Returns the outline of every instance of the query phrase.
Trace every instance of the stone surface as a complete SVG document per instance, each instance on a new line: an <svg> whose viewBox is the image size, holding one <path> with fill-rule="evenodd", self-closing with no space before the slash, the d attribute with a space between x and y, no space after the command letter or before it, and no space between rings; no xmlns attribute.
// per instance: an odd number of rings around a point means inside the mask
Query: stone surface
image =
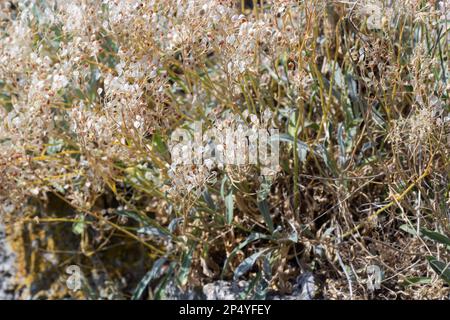
<svg viewBox="0 0 450 320"><path fill-rule="evenodd" d="M16 298L15 287L13 280L14 280L14 255L6 240L4 228L2 224L0 224L0 300L8 300Z"/></svg>
<svg viewBox="0 0 450 320"><path fill-rule="evenodd" d="M244 292L248 285L246 281L241 281L236 284L231 283L233 282L221 281L218 281L208 284L203 287L203 292L205 296L206 300L237 300L242 292Z"/></svg>
<svg viewBox="0 0 450 320"><path fill-rule="evenodd" d="M171 282L166 286L165 299L182 300L239 300L248 287L248 281L243 281L235 282L218 280L199 288L182 290L178 286ZM4 227L0 222L0 300L19 299L19 294L14 283L15 277L15 256L6 240ZM266 297L269 300L313 300L316 293L316 285L314 277L311 272L305 272L297 278L296 284L294 286L292 294L288 295L281 295L276 292L269 292ZM103 296L98 298L115 299L124 299L120 296L110 297ZM99 284L105 282L105 279L98 279L96 286L101 287Z"/></svg>
<svg viewBox="0 0 450 320"><path fill-rule="evenodd" d="M204 298L208 300L239 300L242 293L244 293L249 283L245 281L240 281L238 284L225 281L217 281L206 285L203 288ZM270 292L266 295L267 300L312 300L316 293L316 286L313 274L309 272L305 272L297 278L297 282L291 295L281 295L275 292Z"/></svg>

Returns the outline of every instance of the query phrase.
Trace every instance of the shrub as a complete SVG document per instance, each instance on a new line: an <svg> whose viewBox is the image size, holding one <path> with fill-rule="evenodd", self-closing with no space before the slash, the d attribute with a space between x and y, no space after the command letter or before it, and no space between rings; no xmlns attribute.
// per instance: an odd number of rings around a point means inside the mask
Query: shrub
<svg viewBox="0 0 450 320"><path fill-rule="evenodd" d="M400 225L449 231L449 56L448 1L358 1L354 2L296 1L167 0L117 1L4 1L1 12L0 73L0 209L13 234L44 234L31 251L45 250L52 258L26 263L22 274L31 279L26 285L28 295L37 295L30 287L41 272L62 268L69 264L81 264L86 277L84 296L102 297L101 288L113 283L109 297L141 297L148 288L151 297L162 298L169 284L185 290L221 279L235 281L246 279L249 284L245 297L263 297L270 292L292 293L298 276L312 271L320 298L443 298L449 290L437 277L420 287L401 287L405 279L426 276L431 270L423 256L437 253L438 248L400 231ZM245 165L220 164L176 166L172 158L171 136L179 127L194 135L193 125L199 121L203 129L264 122L280 132L271 138L280 145L279 167L272 175L263 175L261 162ZM367 290L367 266L377 265L385 274L379 290ZM50 284L42 285L49 296L65 294L66 287L57 276L51 293Z"/></svg>

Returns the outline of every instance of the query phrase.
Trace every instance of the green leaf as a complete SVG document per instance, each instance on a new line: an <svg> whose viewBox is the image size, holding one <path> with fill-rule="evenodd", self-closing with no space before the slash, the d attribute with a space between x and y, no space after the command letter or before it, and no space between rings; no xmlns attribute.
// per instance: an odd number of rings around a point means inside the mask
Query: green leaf
<svg viewBox="0 0 450 320"><path fill-rule="evenodd" d="M166 154L168 150L168 149L162 138L160 134L156 133L155 133L152 138L152 142L158 152L162 155Z"/></svg>
<svg viewBox="0 0 450 320"><path fill-rule="evenodd" d="M444 245L450 250L450 238L440 233L426 229L427 228L421 228L420 231L420 235L428 238ZM400 226L400 229L414 236L418 236L417 231L409 226L405 224Z"/></svg>
<svg viewBox="0 0 450 320"><path fill-rule="evenodd" d="M86 223L85 225L84 217L81 217L80 221L73 223L72 228L73 233L78 234L76 235L81 235L84 231L85 227Z"/></svg>
<svg viewBox="0 0 450 320"><path fill-rule="evenodd" d="M162 269L161 270L162 265L166 262L167 258L163 257L157 260L156 260L152 267L152 268L141 280L134 291L134 292L131 299L135 300L139 299L151 280L155 278L160 274Z"/></svg>
<svg viewBox="0 0 450 320"><path fill-rule="evenodd" d="M243 275L251 269L261 255L268 251L270 249L264 249L260 251L255 253L243 260L235 270L233 279L236 281L239 277Z"/></svg>
<svg viewBox="0 0 450 320"><path fill-rule="evenodd" d="M296 126L297 116L296 112L294 112L290 115L289 119L288 132L291 137L295 137L296 133Z"/></svg>
<svg viewBox="0 0 450 320"><path fill-rule="evenodd" d="M195 245L193 245L185 256L184 256L179 274L178 275L177 279L180 285L182 286L186 285L188 278L189 272L191 267L193 254Z"/></svg>
<svg viewBox="0 0 450 320"><path fill-rule="evenodd" d="M235 247L225 261L221 276L222 277L223 277L230 261L236 254L239 250L241 250L245 247L250 243L257 240L262 239L269 239L270 237L260 233L251 233L245 240Z"/></svg>
<svg viewBox="0 0 450 320"><path fill-rule="evenodd" d="M417 231L409 226L410 225L404 224L399 227L400 229L401 230L408 233L413 236L418 236Z"/></svg>
<svg viewBox="0 0 450 320"><path fill-rule="evenodd" d="M10 96L4 93L0 93L0 106L4 107L7 112L11 112L13 109L13 105L12 105ZM1 83L0 85L1 87Z"/></svg>
<svg viewBox="0 0 450 320"><path fill-rule="evenodd" d="M274 232L274 227L272 219L270 215L268 203L266 199L263 200L258 202L258 207L271 234L272 233Z"/></svg>
<svg viewBox="0 0 450 320"><path fill-rule="evenodd" d="M167 271L165 271L163 276L159 283L157 284L155 288L154 295L155 300L164 300L166 297L166 293L167 285L170 283L173 276L174 270L177 264L174 260L173 262L170 263L168 268Z"/></svg>
<svg viewBox="0 0 450 320"><path fill-rule="evenodd" d="M297 140L297 149L299 160L303 162L306 160L307 153L311 151L310 147L305 143L301 141ZM295 143L294 142L294 138L291 136L287 134L279 134L271 136L271 139L276 141L277 140L281 142ZM318 154L316 153L316 155L320 155Z"/></svg>
<svg viewBox="0 0 450 320"><path fill-rule="evenodd" d="M445 281L449 284L450 284L450 271L449 264L447 264L443 262L438 260L434 257L432 256L428 256L427 259L432 269Z"/></svg>
<svg viewBox="0 0 450 320"><path fill-rule="evenodd" d="M227 224L231 224L233 219L234 203L232 190L225 196L226 214L226 222Z"/></svg>
<svg viewBox="0 0 450 320"><path fill-rule="evenodd" d="M231 189L226 195L225 192L225 185L227 181L227 177L224 177L221 184L221 188L220 192L223 199L225 203L226 211L226 215L225 219L227 224L231 224L233 220L234 204L233 194L233 190Z"/></svg>
<svg viewBox="0 0 450 320"><path fill-rule="evenodd" d="M216 206L208 190L205 190L203 193L203 197L209 208L215 211L216 210Z"/></svg>
<svg viewBox="0 0 450 320"><path fill-rule="evenodd" d="M250 298L250 299L255 300L266 300L267 294L269 290L269 287L270 281L266 280L262 272L257 273L257 280L258 280L255 286L255 291L254 289L253 294Z"/></svg>
<svg viewBox="0 0 450 320"><path fill-rule="evenodd" d="M56 139L50 138L49 140L49 144L46 150L46 153L49 155L55 154L61 152L62 149L64 145L64 141L61 139Z"/></svg>
<svg viewBox="0 0 450 320"><path fill-rule="evenodd" d="M339 164L342 166L344 166L347 160L346 147L346 145L343 136L344 131L344 127L342 123L339 123L338 126L338 132L337 137L339 148Z"/></svg>
<svg viewBox="0 0 450 320"><path fill-rule="evenodd" d="M421 233L425 236L440 243L446 245L449 249L450 247L450 239L446 236L440 233L423 228L421 228Z"/></svg>
<svg viewBox="0 0 450 320"><path fill-rule="evenodd" d="M406 286L420 284L427 284L431 283L431 278L425 277L408 277L410 278L406 278L403 284L404 285Z"/></svg>
<svg viewBox="0 0 450 320"><path fill-rule="evenodd" d="M270 192L271 187L273 183L273 178L272 178L268 176L263 176L262 179L260 186L257 192L257 197L258 201L261 201L267 198Z"/></svg>
<svg viewBox="0 0 450 320"><path fill-rule="evenodd" d="M168 226L168 230L170 233L174 233L174 232L179 224L183 221L183 218L179 217L178 218L174 218L169 224Z"/></svg>

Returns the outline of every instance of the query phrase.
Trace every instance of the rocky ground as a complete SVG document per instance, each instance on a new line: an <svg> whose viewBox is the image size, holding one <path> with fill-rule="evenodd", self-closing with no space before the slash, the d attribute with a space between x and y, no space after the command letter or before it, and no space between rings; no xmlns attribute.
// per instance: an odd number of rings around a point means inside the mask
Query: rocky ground
<svg viewBox="0 0 450 320"><path fill-rule="evenodd" d="M212 283L205 285L200 292L190 290L182 292L174 286L171 289L169 285L166 295L166 299L185 299L230 300L240 299L248 284L247 282L243 281L234 284L230 282L222 281L217 281ZM4 226L0 224L0 300L18 299L19 298L14 281L15 272L14 271L15 256L6 240L5 235ZM313 298L316 289L312 273L306 273L299 277L293 293L288 296L282 296L272 293L267 296L267 298L277 300L281 299L294 300L309 300Z"/></svg>
<svg viewBox="0 0 450 320"><path fill-rule="evenodd" d="M0 224L0 300L13 299L16 297L15 292L15 286L13 282L14 276L14 254L8 244L5 238L5 233L4 228L2 224Z"/></svg>

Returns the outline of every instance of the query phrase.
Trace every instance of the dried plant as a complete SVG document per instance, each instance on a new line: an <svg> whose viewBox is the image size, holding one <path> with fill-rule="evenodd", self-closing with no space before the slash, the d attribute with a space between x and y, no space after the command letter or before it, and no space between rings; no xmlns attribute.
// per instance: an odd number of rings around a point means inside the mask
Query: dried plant
<svg viewBox="0 0 450 320"><path fill-rule="evenodd" d="M235 281L243 278L249 283L246 298L262 298L274 292L293 293L302 275L313 273L317 297L342 299L445 298L450 291L424 257L434 255L449 261L448 253L439 249L442 245L418 234L422 227L449 235L450 201L449 55L450 51L450 1L361 1L103 0L24 0L2 2L0 13L0 165L0 211L13 242L29 232L39 239L31 250L50 254L32 261L36 265L19 268L27 281L20 283L23 297L62 297L69 293L63 281L65 265L80 264L87 279L77 297L168 298L170 284L185 292L220 279ZM180 127L190 132L197 121L206 129L231 127L230 117L246 123L268 122L280 132L274 138L280 145L279 169L269 177L262 175L262 164L218 166L207 164L179 167L171 157L171 134ZM39 293L31 285L56 267L62 276L43 285ZM376 266L383 274L380 287L369 286L367 267Z"/></svg>

